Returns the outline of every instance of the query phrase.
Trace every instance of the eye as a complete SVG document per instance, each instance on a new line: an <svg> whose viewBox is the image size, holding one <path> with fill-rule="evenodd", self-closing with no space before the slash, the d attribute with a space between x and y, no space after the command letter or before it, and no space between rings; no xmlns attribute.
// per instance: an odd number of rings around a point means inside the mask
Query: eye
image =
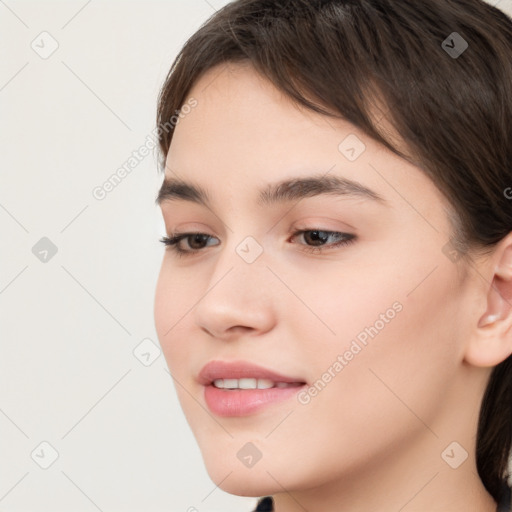
<svg viewBox="0 0 512 512"><path fill-rule="evenodd" d="M330 249L339 247L356 241L356 236L352 234L316 229L296 230L292 235L292 239L301 235L310 234L303 239L311 241L313 245L305 245L303 251L310 253L321 253L325 251L324 245L329 238L335 238L339 240L328 245ZM215 237L202 233L174 233L169 237L161 237L160 242L169 247L180 257L192 255L201 252L205 246L204 244ZM181 241L187 241L189 245L189 249L180 246Z"/></svg>
<svg viewBox="0 0 512 512"><path fill-rule="evenodd" d="M178 234L174 233L169 237L163 237L159 240L165 245L170 247L178 256L182 256L191 254L199 252L203 247L203 243L212 237L209 235L201 233L188 233ZM191 249L183 249L180 245L181 240L186 240L188 241L193 240L191 247ZM192 247L197 244L201 247Z"/></svg>
<svg viewBox="0 0 512 512"><path fill-rule="evenodd" d="M309 240L313 242L313 246L305 246L303 250L310 253L320 253L325 252L324 245L329 238L337 238L337 241L328 245L330 249L339 247L354 242L356 238L355 235L345 233L328 231L317 229L313 229L311 230L302 230L296 231L293 235L293 237L300 235L304 235L304 240Z"/></svg>

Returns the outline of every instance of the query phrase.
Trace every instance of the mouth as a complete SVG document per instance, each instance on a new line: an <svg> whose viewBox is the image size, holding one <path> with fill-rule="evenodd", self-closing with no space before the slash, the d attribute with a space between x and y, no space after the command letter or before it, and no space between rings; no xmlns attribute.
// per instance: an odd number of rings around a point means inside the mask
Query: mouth
<svg viewBox="0 0 512 512"><path fill-rule="evenodd" d="M307 385L306 381L301 378L283 375L267 368L242 361L211 361L201 369L198 380L204 387L204 397L206 404L212 413L222 417L244 416L255 414L272 405L276 405L291 398Z"/></svg>
<svg viewBox="0 0 512 512"><path fill-rule="evenodd" d="M270 407L278 407L284 405L300 391L307 386L303 383L276 383L272 387L264 388L240 388L236 387L228 388L219 388L213 383L204 387L204 399L209 410L214 414L221 417L235 417L255 415Z"/></svg>
<svg viewBox="0 0 512 512"><path fill-rule="evenodd" d="M306 382L276 382L269 379L261 378L253 378L231 379L228 378L224 379L217 379L209 384L212 385L218 389L232 390L243 389L258 389L285 388L302 386Z"/></svg>
<svg viewBox="0 0 512 512"><path fill-rule="evenodd" d="M212 384L219 388L248 389L265 389L279 385L278 387L283 387L288 384L306 384L305 380L299 377L287 376L265 367L261 366L245 361L229 361L215 360L207 363L200 372L197 379L200 384L207 386Z"/></svg>

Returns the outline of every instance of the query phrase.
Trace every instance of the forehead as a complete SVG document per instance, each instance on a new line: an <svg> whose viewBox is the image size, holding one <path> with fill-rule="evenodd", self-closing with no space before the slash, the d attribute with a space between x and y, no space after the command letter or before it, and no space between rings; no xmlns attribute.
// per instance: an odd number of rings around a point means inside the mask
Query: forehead
<svg viewBox="0 0 512 512"><path fill-rule="evenodd" d="M220 99L228 100L222 107L229 109L229 104L239 98L267 99L280 104L284 103L293 104L292 100L275 87L272 82L258 72L250 63L245 61L233 62L227 62L221 63L210 68L197 80L188 94L197 98L201 97L204 101L215 102ZM248 104L248 109L253 105Z"/></svg>
<svg viewBox="0 0 512 512"><path fill-rule="evenodd" d="M183 115L175 128L167 159L167 169L178 168L189 173L202 169L211 171L221 166L225 170L231 169L241 175L253 175L254 171L263 177L268 170L269 178L278 171L282 173L284 169L310 168L313 163L327 170L340 163L355 168L349 161L340 154L339 145L348 135L357 133L360 140L368 138L344 119L331 119L296 104L270 82L261 76L251 66L229 63L213 67L195 83L187 97L196 100L196 105L188 114ZM365 139L365 151L372 141Z"/></svg>
<svg viewBox="0 0 512 512"><path fill-rule="evenodd" d="M208 70L194 85L187 96L197 101L197 106L187 115L181 119L174 132L173 142L181 141L182 136L186 136L188 140L197 143L196 150L201 150L201 144L206 145L214 136L218 144L225 140L227 144L249 144L252 148L263 142L269 150L271 145L285 147L292 137L302 138L307 136L315 138L316 128L333 131L333 126L326 117L299 105L277 88L248 64L223 63Z"/></svg>

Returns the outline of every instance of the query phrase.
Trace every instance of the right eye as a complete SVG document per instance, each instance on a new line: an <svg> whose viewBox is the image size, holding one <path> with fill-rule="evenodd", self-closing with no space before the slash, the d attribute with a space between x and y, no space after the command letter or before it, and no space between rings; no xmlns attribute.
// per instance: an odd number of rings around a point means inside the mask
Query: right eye
<svg viewBox="0 0 512 512"><path fill-rule="evenodd" d="M177 255L182 256L191 254L195 253L199 251L203 248L202 244L210 238L212 238L211 236L206 234L200 233L185 233L179 234L175 233L168 237L162 237L160 240L163 244L170 247ZM192 244L198 244L202 246L198 248L184 249L179 245L182 240L193 240Z"/></svg>

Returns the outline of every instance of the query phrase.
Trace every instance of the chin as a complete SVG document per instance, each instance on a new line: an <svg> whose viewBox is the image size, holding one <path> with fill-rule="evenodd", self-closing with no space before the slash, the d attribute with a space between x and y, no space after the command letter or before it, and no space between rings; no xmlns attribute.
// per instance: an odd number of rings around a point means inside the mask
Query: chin
<svg viewBox="0 0 512 512"><path fill-rule="evenodd" d="M230 494L245 497L259 497L282 492L283 487L289 490L295 490L302 487L304 483L308 481L308 469L303 467L290 467L290 463L283 455L282 451L274 457L269 453L265 454L249 468L237 457L240 449L237 442L236 450L225 447L208 445L202 452L203 460L210 479L221 489Z"/></svg>
<svg viewBox="0 0 512 512"><path fill-rule="evenodd" d="M211 480L222 490L230 494L243 497L259 497L275 493L282 489L272 477L266 472L264 467L257 469L254 467L250 469L230 468L217 465L206 465L207 472Z"/></svg>

